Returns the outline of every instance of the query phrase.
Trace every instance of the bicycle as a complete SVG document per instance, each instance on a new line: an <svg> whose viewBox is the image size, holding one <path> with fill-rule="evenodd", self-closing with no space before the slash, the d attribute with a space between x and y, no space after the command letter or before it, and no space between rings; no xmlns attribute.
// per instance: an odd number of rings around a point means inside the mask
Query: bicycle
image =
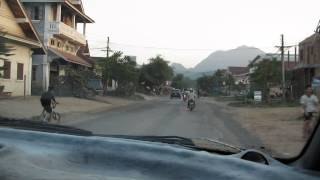
<svg viewBox="0 0 320 180"><path fill-rule="evenodd" d="M47 114L48 114L46 110L44 108L40 116L40 120L43 122L50 122L52 117L52 119L53 119L59 124L61 119L61 115L54 110L57 104L56 102L52 102L51 105L52 106L52 110L50 118L49 117L48 121L46 120Z"/></svg>

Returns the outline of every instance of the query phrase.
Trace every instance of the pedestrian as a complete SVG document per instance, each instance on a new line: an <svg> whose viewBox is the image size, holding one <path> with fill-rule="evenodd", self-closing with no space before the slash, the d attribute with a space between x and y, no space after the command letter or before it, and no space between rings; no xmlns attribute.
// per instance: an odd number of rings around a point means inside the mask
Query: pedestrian
<svg viewBox="0 0 320 180"><path fill-rule="evenodd" d="M305 94L300 98L300 104L302 105L304 118L303 131L303 138L306 139L308 138L311 133L312 129L311 124L312 126L312 121L314 114L318 112L318 107L319 101L317 97L313 93L313 91L310 85L307 85L305 90Z"/></svg>

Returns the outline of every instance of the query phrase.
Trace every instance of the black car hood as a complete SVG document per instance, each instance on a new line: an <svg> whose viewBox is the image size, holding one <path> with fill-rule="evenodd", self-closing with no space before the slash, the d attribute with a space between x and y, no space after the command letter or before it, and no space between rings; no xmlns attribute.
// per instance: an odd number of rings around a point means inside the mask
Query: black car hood
<svg viewBox="0 0 320 180"><path fill-rule="evenodd" d="M289 179L293 180L298 179L318 179L317 177L302 173L302 171L288 167L274 160L268 165L260 164L243 160L234 155L222 155L212 154L202 151L196 151L162 143L149 142L117 138L90 136L81 136L60 134L5 128L0 128L0 179L74 179L79 180L84 179L88 180L95 179L198 179L271 179Z"/></svg>

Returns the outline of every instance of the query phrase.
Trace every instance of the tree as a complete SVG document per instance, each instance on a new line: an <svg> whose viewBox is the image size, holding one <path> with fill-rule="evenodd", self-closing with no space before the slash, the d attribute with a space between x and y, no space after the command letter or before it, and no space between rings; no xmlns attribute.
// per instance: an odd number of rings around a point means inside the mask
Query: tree
<svg viewBox="0 0 320 180"><path fill-rule="evenodd" d="M271 86L280 85L281 83L281 62L274 59L270 60L266 59L258 63L252 65L249 67L254 69L254 72L250 74L250 83L252 88L256 90L260 90L263 92L264 96L265 99L268 100L269 89Z"/></svg>
<svg viewBox="0 0 320 180"><path fill-rule="evenodd" d="M197 85L198 87L201 91L209 94L213 92L218 93L225 93L230 92L233 87L234 89L235 83L235 81L232 75L228 73L227 72L227 71L223 69L219 69L215 71L213 75L207 76L209 75L204 75L201 77L197 79Z"/></svg>
<svg viewBox="0 0 320 180"><path fill-rule="evenodd" d="M162 85L167 81L171 79L173 75L173 69L168 65L168 61L166 61L159 55L155 56L157 57L151 58L150 57L149 62L148 64L144 64L141 68L139 80L139 83L143 85L145 88L148 87L154 89L159 90Z"/></svg>
<svg viewBox="0 0 320 180"><path fill-rule="evenodd" d="M197 79L197 87L198 87L200 91L207 93L211 93L214 87L214 85L215 85L213 76L203 75L203 76Z"/></svg>
<svg viewBox="0 0 320 180"><path fill-rule="evenodd" d="M179 74L175 75L172 79L172 81L171 85L173 88L180 89L185 88L183 84L184 76L183 74Z"/></svg>
<svg viewBox="0 0 320 180"><path fill-rule="evenodd" d="M138 81L139 72L137 68L136 67L136 62L131 60L128 56L123 56L122 52L119 51L114 53L108 58L104 58L98 62L102 72L102 81L103 79L105 93L106 93L106 89L107 87L108 81L114 80L118 83L118 87L117 90L119 95L131 95L134 93L136 85Z"/></svg>

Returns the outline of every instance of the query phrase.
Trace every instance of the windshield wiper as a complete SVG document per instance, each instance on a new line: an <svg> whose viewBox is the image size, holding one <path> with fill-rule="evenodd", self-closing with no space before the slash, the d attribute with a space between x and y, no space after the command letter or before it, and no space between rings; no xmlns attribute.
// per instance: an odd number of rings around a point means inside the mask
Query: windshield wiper
<svg viewBox="0 0 320 180"><path fill-rule="evenodd" d="M66 126L52 124L35 121L20 119L14 119L4 118L0 117L0 127L8 127L18 129L29 130L45 132L53 133L57 133L73 135L86 136L91 136L92 132L85 130L80 129Z"/></svg>
<svg viewBox="0 0 320 180"><path fill-rule="evenodd" d="M178 136L140 136L120 135L102 135L102 136L118 138L129 139L144 141L155 142L159 142L169 144L177 145L193 149L199 150L203 150L208 152L212 152L216 153L230 155L228 154L233 154L241 152L241 149L237 147L233 146L217 141L204 138L199 138L191 139ZM206 146L201 145L201 143L198 143L198 140L205 140L210 144Z"/></svg>

